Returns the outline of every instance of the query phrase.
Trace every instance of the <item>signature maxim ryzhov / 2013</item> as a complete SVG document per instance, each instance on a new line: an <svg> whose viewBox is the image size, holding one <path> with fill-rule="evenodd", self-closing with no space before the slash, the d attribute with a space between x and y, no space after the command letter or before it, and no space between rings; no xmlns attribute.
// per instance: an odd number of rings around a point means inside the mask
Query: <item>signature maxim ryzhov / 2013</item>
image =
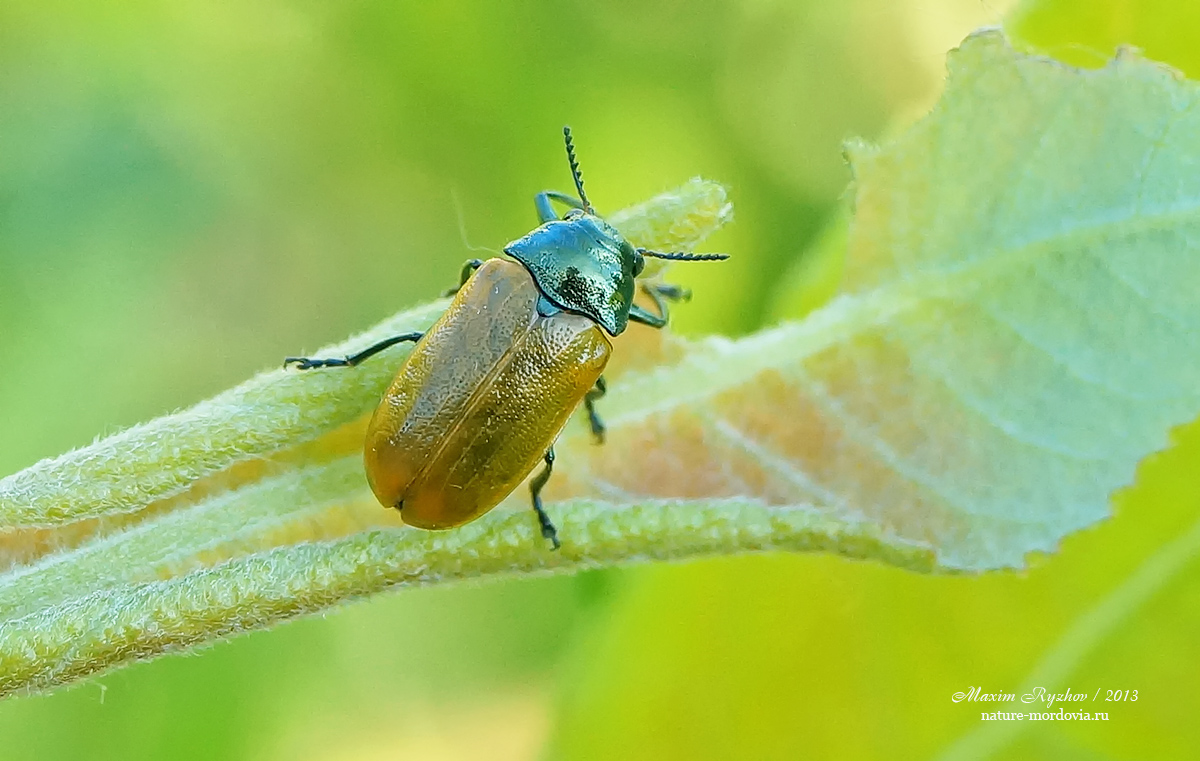
<svg viewBox="0 0 1200 761"><path fill-rule="evenodd" d="M974 686L965 691L956 692L951 696L952 702L991 702L1006 703L1013 702L1032 703L1044 703L1047 707L1060 702L1078 702L1087 701L1094 702L1101 699L1105 702L1136 702L1138 698L1138 690L1104 690L1102 696L1100 687L1093 693L1079 692L1069 689L1060 693L1052 692L1043 687L1035 687L1019 697L1015 694L1001 691L993 692L984 692L982 687Z"/></svg>

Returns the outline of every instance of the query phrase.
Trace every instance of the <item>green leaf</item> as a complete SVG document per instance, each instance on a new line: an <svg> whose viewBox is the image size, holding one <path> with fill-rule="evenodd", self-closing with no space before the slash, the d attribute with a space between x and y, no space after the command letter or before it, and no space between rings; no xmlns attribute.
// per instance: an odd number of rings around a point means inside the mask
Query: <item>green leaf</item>
<svg viewBox="0 0 1200 761"><path fill-rule="evenodd" d="M948 94L928 118L882 150L854 147L855 203L842 296L806 319L742 339L689 342L634 328L618 340L610 394L603 402L609 442L597 448L578 419L561 436L549 507L565 546L552 554L538 536L522 489L486 518L456 531L431 534L400 528L396 514L374 505L357 467L363 420L407 352L394 350L352 371L268 372L194 409L160 419L0 480L0 522L11 527L2 546L13 564L0 583L0 692L47 687L126 662L295 616L392 586L770 549L828 551L916 570L1022 567L1029 552L1053 550L1063 537L1108 515L1108 494L1131 481L1137 461L1166 444L1168 429L1200 412L1194 229L1200 224L1196 88L1161 67L1127 57L1094 74L1014 53L996 32L971 37L951 58ZM691 247L730 217L723 188L698 181L612 218L638 244L670 249ZM347 353L387 335L426 327L445 302L404 312L322 355Z"/></svg>
<svg viewBox="0 0 1200 761"><path fill-rule="evenodd" d="M1142 51L1147 57L1170 64L1191 77L1200 77L1200 47L1196 43L1196 30L1200 28L1200 4L1175 0L1141 0L1137 2L1092 0L1025 0L1012 13L1004 26L1012 35L1023 43L1074 65L1100 67L1121 47L1132 46Z"/></svg>
<svg viewBox="0 0 1200 761"><path fill-rule="evenodd" d="M773 318L780 320L801 318L830 301L839 291L844 272L850 215L847 206L843 203L802 256L798 258L774 291L770 312Z"/></svg>

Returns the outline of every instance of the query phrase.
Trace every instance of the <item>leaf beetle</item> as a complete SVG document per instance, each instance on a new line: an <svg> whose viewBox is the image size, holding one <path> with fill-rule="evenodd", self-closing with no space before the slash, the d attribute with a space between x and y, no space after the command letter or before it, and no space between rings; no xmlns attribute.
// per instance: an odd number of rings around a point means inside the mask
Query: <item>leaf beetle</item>
<svg viewBox="0 0 1200 761"><path fill-rule="evenodd" d="M569 128L563 127L567 156L578 197L547 190L534 196L540 226L503 249L508 258L467 261L448 309L426 332L393 336L350 356L330 359L287 357L284 368L352 367L399 342L416 343L369 422L364 449L365 471L372 490L383 506L397 508L405 524L424 529L447 529L468 523L499 504L544 460L545 466L530 482L532 503L543 537L559 548L558 532L542 507L541 492L554 466L553 442L579 403L584 403L593 435L602 443L605 429L594 404L607 391L602 373L613 349L608 337L620 335L631 321L662 329L668 321L666 302L689 295L675 285L640 283L659 313L655 314L634 303L635 287L646 257L679 260L721 260L725 254L661 253L635 247L595 212L586 195ZM553 201L569 208L561 218L554 212Z"/></svg>

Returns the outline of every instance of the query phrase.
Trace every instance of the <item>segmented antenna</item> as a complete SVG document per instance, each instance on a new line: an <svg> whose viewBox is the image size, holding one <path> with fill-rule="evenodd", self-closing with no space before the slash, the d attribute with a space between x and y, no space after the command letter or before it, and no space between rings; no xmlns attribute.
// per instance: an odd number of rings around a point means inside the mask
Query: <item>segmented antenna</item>
<svg viewBox="0 0 1200 761"><path fill-rule="evenodd" d="M637 248L638 253L644 256L662 259L672 260L693 261L712 261L725 260L730 258L728 254L712 253L706 253L700 254L680 252L663 253L641 248Z"/></svg>
<svg viewBox="0 0 1200 761"><path fill-rule="evenodd" d="M584 183L580 169L575 155L571 132L569 126L564 126L563 131L570 167L574 182L585 211L595 215L595 211L588 200L584 190Z"/></svg>

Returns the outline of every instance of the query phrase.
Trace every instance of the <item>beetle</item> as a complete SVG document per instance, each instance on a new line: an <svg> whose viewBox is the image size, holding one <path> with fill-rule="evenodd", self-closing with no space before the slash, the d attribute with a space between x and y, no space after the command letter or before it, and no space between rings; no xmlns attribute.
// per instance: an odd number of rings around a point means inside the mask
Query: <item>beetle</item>
<svg viewBox="0 0 1200 761"><path fill-rule="evenodd" d="M594 403L607 392L602 373L613 350L609 337L620 335L631 321L662 329L668 322L667 302L691 295L679 287L660 283L640 283L657 310L657 315L634 303L635 285L648 257L677 260L721 260L725 254L662 253L635 247L596 213L585 193L569 127L563 129L568 161L578 197L549 189L534 196L540 226L503 248L508 258L467 261L448 309L426 332L392 336L352 355L333 359L286 358L284 368L352 367L397 343L416 343L368 423L364 452L365 471L372 490L383 506L396 508L407 525L432 530L455 528L484 514L502 501L544 460L545 466L530 482L531 501L543 536L558 550L557 531L542 506L541 492L554 469L553 443L573 411L583 402L594 438L602 444L605 429ZM560 219L553 207L554 201L569 208Z"/></svg>

